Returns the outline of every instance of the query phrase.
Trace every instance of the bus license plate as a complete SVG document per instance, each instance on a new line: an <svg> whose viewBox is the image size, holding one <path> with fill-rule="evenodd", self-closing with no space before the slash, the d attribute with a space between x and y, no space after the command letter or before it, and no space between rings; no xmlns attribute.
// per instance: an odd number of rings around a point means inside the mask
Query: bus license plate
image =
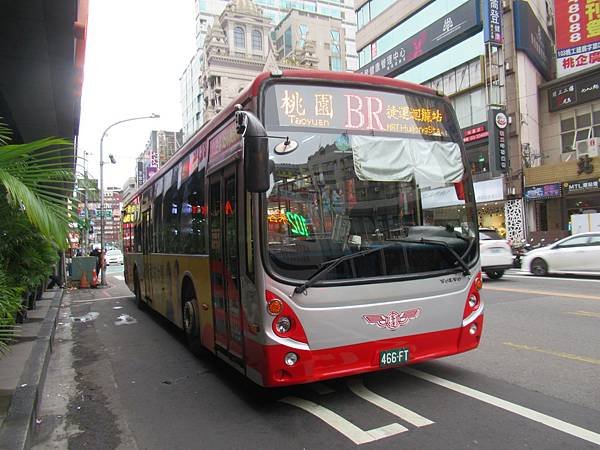
<svg viewBox="0 0 600 450"><path fill-rule="evenodd" d="M385 367L390 366L399 365L408 361L409 359L409 348L399 348L401 349L396 349L381 351L379 359L380 363L380 367Z"/></svg>

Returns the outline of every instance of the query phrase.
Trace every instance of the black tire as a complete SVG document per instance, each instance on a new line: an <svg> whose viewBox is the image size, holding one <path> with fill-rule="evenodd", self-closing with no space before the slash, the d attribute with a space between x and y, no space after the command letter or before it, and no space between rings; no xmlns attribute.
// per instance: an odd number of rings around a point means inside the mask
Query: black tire
<svg viewBox="0 0 600 450"><path fill-rule="evenodd" d="M137 274L135 275L134 276L134 286L135 302L138 309L143 310L145 309L146 305L142 298L141 289L141 288Z"/></svg>
<svg viewBox="0 0 600 450"><path fill-rule="evenodd" d="M198 305L194 294L192 298L188 298L184 301L183 308L183 327L188 347L193 354L197 356L202 356L206 353L200 341L199 318L199 314Z"/></svg>
<svg viewBox="0 0 600 450"><path fill-rule="evenodd" d="M486 274L489 278L494 280L499 279L504 275L504 270L488 270L490 271L485 271Z"/></svg>
<svg viewBox="0 0 600 450"><path fill-rule="evenodd" d="M531 262L531 266L530 269L533 274L539 276L544 276L548 274L548 267L546 262L541 258L536 258Z"/></svg>

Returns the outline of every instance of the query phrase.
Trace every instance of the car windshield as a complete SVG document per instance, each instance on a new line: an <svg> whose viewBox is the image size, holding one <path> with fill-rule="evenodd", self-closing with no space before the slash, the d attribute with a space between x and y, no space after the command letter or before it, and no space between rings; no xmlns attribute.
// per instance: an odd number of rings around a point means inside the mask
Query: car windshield
<svg viewBox="0 0 600 450"><path fill-rule="evenodd" d="M479 236L480 240L503 240L503 238L494 230L480 230Z"/></svg>
<svg viewBox="0 0 600 450"><path fill-rule="evenodd" d="M107 253L108 256L117 256L121 255L121 251L119 250L109 250Z"/></svg>
<svg viewBox="0 0 600 450"><path fill-rule="evenodd" d="M444 118L449 112L442 101L389 93L382 102L393 104L395 108L410 108L403 113L388 109L389 114L398 114L395 129L404 131L384 133L346 129L318 129L319 123L307 117L309 127L282 125L282 117L270 117L269 139L271 183L264 205L267 251L271 268L278 274L297 280L307 280L331 260L359 252L365 252L356 258L346 258L325 274L323 280L334 280L403 275L458 269L462 270L460 258L471 264L478 252L474 249L476 216L473 202L463 200L472 197L460 147ZM308 103L310 98L317 98L323 90L333 97L349 92L358 97L355 90L334 88L330 89L302 86L304 96L300 99L296 91L277 85L271 94L284 113L283 120L289 118L285 109L292 95L304 111L317 111L317 105ZM435 120L435 126L400 120L402 114L415 114L416 109L431 121ZM289 145L281 145L288 141L298 145ZM331 122L336 120L332 109ZM379 248L383 251L364 251ZM329 99L333 108L336 102Z"/></svg>

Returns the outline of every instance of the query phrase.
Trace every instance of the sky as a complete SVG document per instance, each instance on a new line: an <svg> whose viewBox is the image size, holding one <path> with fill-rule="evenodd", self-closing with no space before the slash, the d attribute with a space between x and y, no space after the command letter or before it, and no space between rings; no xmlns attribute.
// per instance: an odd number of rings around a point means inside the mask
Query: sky
<svg viewBox="0 0 600 450"><path fill-rule="evenodd" d="M84 74L78 153L80 157L87 153L89 176L99 178L100 139L104 130L115 122L125 119L157 113L161 118L132 121L112 127L103 141L104 164L104 186L123 186L127 178L135 175L135 158L143 151L153 128L178 132L181 128L181 114L179 78L195 52L194 0L90 0ZM109 153L113 154L117 163L113 165L109 161ZM79 160L78 171L83 172L84 160Z"/></svg>

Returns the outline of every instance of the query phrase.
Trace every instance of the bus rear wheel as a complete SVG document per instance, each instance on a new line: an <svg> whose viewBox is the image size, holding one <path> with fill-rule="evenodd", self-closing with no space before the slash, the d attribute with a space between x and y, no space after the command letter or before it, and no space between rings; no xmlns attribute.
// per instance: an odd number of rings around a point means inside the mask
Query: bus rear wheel
<svg viewBox="0 0 600 450"><path fill-rule="evenodd" d="M138 309L143 310L144 310L145 306L145 304L142 298L141 292L141 288L138 276L137 277L137 273L134 277L134 288L135 302Z"/></svg>
<svg viewBox="0 0 600 450"><path fill-rule="evenodd" d="M197 303L196 298L191 298L186 300L183 306L183 326L187 344L189 349L197 356L203 356L204 352L200 340L200 336L198 324L199 318Z"/></svg>

